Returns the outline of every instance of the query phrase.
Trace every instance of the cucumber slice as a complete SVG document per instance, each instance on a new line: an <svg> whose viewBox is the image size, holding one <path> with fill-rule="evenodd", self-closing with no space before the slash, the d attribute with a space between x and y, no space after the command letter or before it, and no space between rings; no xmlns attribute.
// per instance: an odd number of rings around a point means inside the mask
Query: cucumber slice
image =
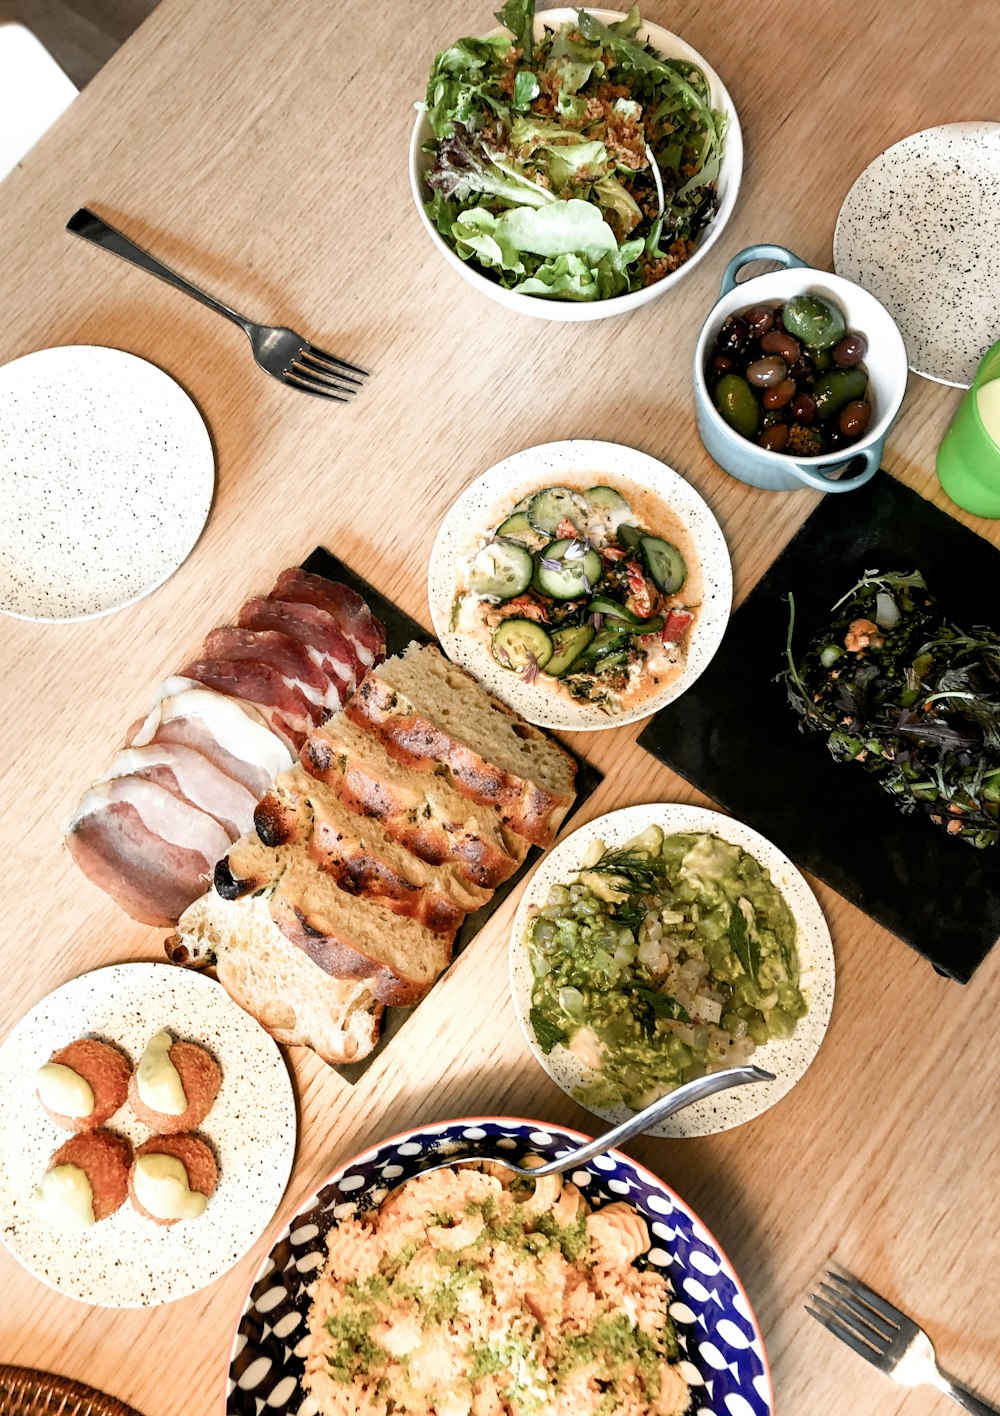
<svg viewBox="0 0 1000 1416"><path fill-rule="evenodd" d="M670 543L661 538L645 535L640 538L639 548L650 576L659 590L664 593L676 593L681 589L687 579L687 569L686 564L678 549Z"/></svg>
<svg viewBox="0 0 1000 1416"><path fill-rule="evenodd" d="M595 596L587 606L587 614L599 613L618 623L609 625L609 629L639 626L643 622L627 606L606 596Z"/></svg>
<svg viewBox="0 0 1000 1416"><path fill-rule="evenodd" d="M530 493L518 501L511 509L510 515L522 513L526 511L535 493Z"/></svg>
<svg viewBox="0 0 1000 1416"><path fill-rule="evenodd" d="M606 486L596 486L586 491L586 496L594 507L601 511L628 512L632 510L624 497L613 488Z"/></svg>
<svg viewBox="0 0 1000 1416"><path fill-rule="evenodd" d="M599 672L609 659L618 660L627 656L628 632L605 629L596 634L587 648L577 659L572 666L572 673L589 672Z"/></svg>
<svg viewBox="0 0 1000 1416"><path fill-rule="evenodd" d="M507 600L525 591L530 584L533 572L533 562L531 554L526 548L513 540L495 539L482 548L474 558L470 572L470 588L477 596L501 600Z"/></svg>
<svg viewBox="0 0 1000 1416"><path fill-rule="evenodd" d="M501 537L515 537L532 534L533 529L524 512L514 512L497 528L496 534Z"/></svg>
<svg viewBox="0 0 1000 1416"><path fill-rule="evenodd" d="M541 490L532 497L526 513L531 526L541 534L555 535L561 522L568 518L579 531L586 523L587 508L579 496L568 488L555 486Z"/></svg>
<svg viewBox="0 0 1000 1416"><path fill-rule="evenodd" d="M561 677L566 673L572 671L572 667L594 638L595 631L588 625L579 625L561 629L552 634L553 653L545 668L546 673L555 677Z"/></svg>
<svg viewBox="0 0 1000 1416"><path fill-rule="evenodd" d="M545 668L553 656L553 640L545 629L533 621L519 618L511 618L501 622L493 634L491 647L494 658L503 668L516 672L523 670L533 661L540 670Z"/></svg>
<svg viewBox="0 0 1000 1416"><path fill-rule="evenodd" d="M532 583L539 592L560 600L572 600L590 594L603 574L603 563L596 551L589 549L580 558L566 558L565 553L570 546L580 544L568 539L561 539L551 542L536 555L533 579Z"/></svg>
<svg viewBox="0 0 1000 1416"><path fill-rule="evenodd" d="M618 526L616 531L617 539L626 550L636 550L644 533L631 524L626 523Z"/></svg>

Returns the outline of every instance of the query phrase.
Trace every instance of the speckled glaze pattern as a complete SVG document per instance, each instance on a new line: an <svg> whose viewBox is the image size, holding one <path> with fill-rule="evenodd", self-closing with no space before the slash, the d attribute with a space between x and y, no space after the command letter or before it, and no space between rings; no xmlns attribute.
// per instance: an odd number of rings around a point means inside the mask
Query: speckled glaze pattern
<svg viewBox="0 0 1000 1416"><path fill-rule="evenodd" d="M861 285L885 305L900 327L912 371L928 378L959 387L969 387L981 357L1000 334L997 293L1000 288L1000 122L972 122L941 125L909 136L880 154L856 179L840 211L834 238L834 260L836 273Z"/></svg>
<svg viewBox="0 0 1000 1416"><path fill-rule="evenodd" d="M650 455L616 443L590 440L566 440L525 449L495 464L466 488L444 518L431 553L428 577L428 597L433 626L445 653L532 724L553 729L591 731L612 728L648 717L681 694L703 671L717 650L728 622L732 600L732 567L724 536L708 504L680 474ZM449 627L459 574L481 536L495 526L507 507L528 493L559 482L561 478L592 474L596 484L606 475L619 477L658 495L685 524L694 545L704 581L703 602L689 636L687 659L682 674L623 713L611 717L592 704L574 702L543 678L531 685L496 663L486 645L469 635L456 633Z"/></svg>
<svg viewBox="0 0 1000 1416"><path fill-rule="evenodd" d="M524 943L531 908L543 906L553 885L573 882L591 843L599 838L610 848L623 845L653 823L666 833L711 832L747 851L766 867L796 920L801 985L810 1007L790 1038L773 1040L756 1050L752 1061L775 1074L776 1081L726 1091L691 1106L648 1132L663 1137L696 1137L729 1130L762 1114L787 1094L808 1068L819 1049L831 1016L835 984L835 961L829 930L817 900L799 871L771 842L749 827L721 813L686 804L660 803L625 808L588 822L549 852L529 879L512 926L509 963L512 1000L522 1031L538 1063L568 1096L587 1079L588 1071L576 1056L561 1046L546 1055L537 1044L529 1019L532 975L528 951ZM623 1106L612 1108L588 1108L615 1125L635 1113Z"/></svg>
<svg viewBox="0 0 1000 1416"><path fill-rule="evenodd" d="M143 597L164 582L190 554L208 517L214 489L214 455L206 425L190 397L162 370L130 353L96 346L64 346L31 353L0 368L0 480L5 511L0 521L0 613L43 621L71 621L103 615Z"/></svg>
<svg viewBox="0 0 1000 1416"><path fill-rule="evenodd" d="M301 1206L256 1275L233 1341L225 1409L228 1416L260 1416L264 1410L316 1416L317 1407L301 1386L310 1287L325 1259L325 1237L338 1220L380 1204L392 1189L446 1157L453 1161L507 1153L516 1163L529 1153L552 1159L588 1139L577 1132L521 1118L483 1117L439 1123L392 1138L347 1163ZM686 1204L659 1178L618 1151L610 1151L569 1174L593 1208L624 1200L647 1219L653 1246L642 1262L664 1273L674 1293L670 1308L682 1349L682 1371L692 1389L691 1416L773 1416L773 1388L760 1330L743 1287L717 1242Z"/></svg>
<svg viewBox="0 0 1000 1416"><path fill-rule="evenodd" d="M167 965L132 963L99 969L68 982L37 1003L0 1045L0 1239L22 1266L51 1287L79 1301L110 1308L140 1308L183 1298L214 1281L240 1259L270 1222L287 1185L295 1149L296 1113L290 1078L279 1049L266 1032L212 979ZM127 1199L122 1209L80 1234L51 1229L34 1210L31 1196L54 1151L69 1137L43 1111L35 1093L34 1072L56 1049L82 1036L92 1036L119 1046L135 1067L150 1037L164 1027L178 1037L205 1046L223 1072L220 1092L198 1133L213 1148L218 1165L218 1185L202 1217L164 1228L138 1215ZM127 1104L107 1122L107 1129L138 1145L153 1133L135 1118Z"/></svg>

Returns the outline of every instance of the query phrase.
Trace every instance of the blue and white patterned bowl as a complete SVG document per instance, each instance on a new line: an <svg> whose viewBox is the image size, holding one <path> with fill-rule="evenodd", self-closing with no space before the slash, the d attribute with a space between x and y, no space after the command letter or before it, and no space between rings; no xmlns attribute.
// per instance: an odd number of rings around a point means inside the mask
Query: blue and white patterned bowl
<svg viewBox="0 0 1000 1416"><path fill-rule="evenodd" d="M575 1131L518 1118L484 1117L441 1122L391 1138L351 1160L310 1197L278 1239L255 1277L232 1344L225 1410L229 1416L259 1416L262 1411L314 1416L317 1409L300 1384L309 1292L325 1257L325 1236L338 1220L381 1203L392 1189L446 1157L450 1162L507 1152L516 1161L529 1152L551 1159L588 1138ZM594 1207L624 1199L646 1218L654 1245L644 1260L664 1272L675 1294L670 1308L682 1348L682 1372L692 1388L691 1416L773 1416L773 1389L761 1334L744 1289L723 1252L693 1212L662 1180L618 1151L610 1151L570 1175Z"/></svg>

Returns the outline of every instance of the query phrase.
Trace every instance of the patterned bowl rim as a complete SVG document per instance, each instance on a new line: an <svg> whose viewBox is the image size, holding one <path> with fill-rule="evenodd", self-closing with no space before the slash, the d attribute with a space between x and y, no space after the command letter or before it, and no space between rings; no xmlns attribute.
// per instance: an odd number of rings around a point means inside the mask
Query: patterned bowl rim
<svg viewBox="0 0 1000 1416"><path fill-rule="evenodd" d="M559 1133L583 1144L595 1138L573 1127L520 1116L477 1114L437 1121L406 1129L383 1138L341 1163L296 1206L294 1212L272 1239L266 1253L250 1278L236 1321L229 1347L220 1410L226 1416L228 1405L228 1378L236 1354L234 1350L252 1293L278 1240L304 1211L312 1208L325 1188L334 1183L354 1166L362 1164L386 1147L404 1143L415 1136L456 1127L475 1127L483 1124L515 1126ZM613 1148L603 1153L631 1167L649 1183L662 1191L701 1229L716 1251L743 1302L760 1349L767 1400L773 1416L775 1402L772 1373L765 1343L756 1312L738 1272L714 1234L682 1197L664 1180L643 1164L619 1150Z"/></svg>

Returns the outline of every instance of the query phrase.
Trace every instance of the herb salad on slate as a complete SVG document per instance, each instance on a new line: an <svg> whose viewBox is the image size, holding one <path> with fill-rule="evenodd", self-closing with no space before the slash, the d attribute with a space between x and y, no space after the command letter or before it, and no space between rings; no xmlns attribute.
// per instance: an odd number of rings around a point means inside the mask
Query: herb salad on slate
<svg viewBox="0 0 1000 1416"><path fill-rule="evenodd" d="M511 33L458 40L435 57L423 106L433 134L425 210L437 229L460 257L511 291L549 299L587 301L609 298L654 284L686 262L715 212L726 120L711 104L708 81L699 66L687 60L662 57L636 37L642 22L637 6L620 22L605 24L583 9L575 19L534 39L534 0L509 0L495 16Z"/></svg>
<svg viewBox="0 0 1000 1416"><path fill-rule="evenodd" d="M837 761L860 763L895 800L901 811L925 813L937 827L981 849L1000 841L1000 633L982 626L966 631L953 623L928 591L921 573L869 571L832 609L829 624L797 663L793 653L794 599L791 595L784 679L791 706L801 715L803 729L826 733L828 750Z"/></svg>

